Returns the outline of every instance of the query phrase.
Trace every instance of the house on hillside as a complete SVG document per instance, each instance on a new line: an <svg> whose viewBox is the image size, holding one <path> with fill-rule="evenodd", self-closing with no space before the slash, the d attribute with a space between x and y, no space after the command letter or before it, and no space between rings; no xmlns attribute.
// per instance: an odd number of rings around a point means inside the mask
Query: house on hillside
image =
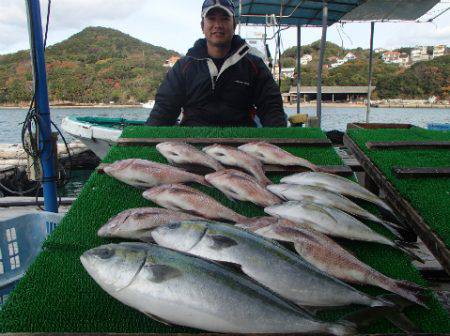
<svg viewBox="0 0 450 336"><path fill-rule="evenodd" d="M338 59L336 62L331 64L331 68L336 68L346 63L348 61L345 59Z"/></svg>
<svg viewBox="0 0 450 336"><path fill-rule="evenodd" d="M373 52L378 53L383 53L389 50L385 49L386 48L377 48L373 50L375 51Z"/></svg>
<svg viewBox="0 0 450 336"><path fill-rule="evenodd" d="M408 54L406 53L401 53L399 58L400 62L399 65L403 67L409 67L410 65L410 58Z"/></svg>
<svg viewBox="0 0 450 336"><path fill-rule="evenodd" d="M444 45L435 45L433 49L433 59L437 57L440 57L445 55L446 51L446 46Z"/></svg>
<svg viewBox="0 0 450 336"><path fill-rule="evenodd" d="M312 55L306 54L307 55L303 55L300 60L301 65L306 65L310 62L311 62L313 58Z"/></svg>
<svg viewBox="0 0 450 336"><path fill-rule="evenodd" d="M282 68L281 70L281 74L282 78L294 78L295 72L295 67L292 67L288 68Z"/></svg>
<svg viewBox="0 0 450 336"><path fill-rule="evenodd" d="M389 64L400 64L401 62L400 58L401 54L400 52L394 51L387 51L382 54L382 59L384 63Z"/></svg>
<svg viewBox="0 0 450 336"><path fill-rule="evenodd" d="M349 52L350 53L347 53L343 59L347 61L356 60L357 58L353 53Z"/></svg>
<svg viewBox="0 0 450 336"><path fill-rule="evenodd" d="M422 47L417 47L411 51L411 62L414 63L422 61L426 61L430 59L430 55L428 55L426 46L420 46Z"/></svg>
<svg viewBox="0 0 450 336"><path fill-rule="evenodd" d="M164 62L163 66L165 67L172 68L175 64L180 58L179 56L172 56Z"/></svg>

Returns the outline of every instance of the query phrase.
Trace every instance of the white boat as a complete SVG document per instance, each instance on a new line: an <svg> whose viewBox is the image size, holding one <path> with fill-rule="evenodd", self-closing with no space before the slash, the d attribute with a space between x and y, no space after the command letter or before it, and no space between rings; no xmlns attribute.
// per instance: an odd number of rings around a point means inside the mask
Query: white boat
<svg viewBox="0 0 450 336"><path fill-rule="evenodd" d="M122 118L86 117L77 117L71 116L63 119L61 126L63 130L81 141L101 159L103 159L107 154L112 145L116 143L121 134L124 127L134 125L144 125L145 121L130 120Z"/></svg>
<svg viewBox="0 0 450 336"><path fill-rule="evenodd" d="M154 100L150 100L146 103L143 103L142 106L143 108L147 108L152 109L154 107L155 103L155 101Z"/></svg>

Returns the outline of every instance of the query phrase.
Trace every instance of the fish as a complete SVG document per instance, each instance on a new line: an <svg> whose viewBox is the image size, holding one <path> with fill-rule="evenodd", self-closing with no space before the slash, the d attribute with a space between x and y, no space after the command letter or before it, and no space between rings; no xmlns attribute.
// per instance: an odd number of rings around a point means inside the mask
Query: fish
<svg viewBox="0 0 450 336"><path fill-rule="evenodd" d="M264 238L256 234L228 224L208 221L184 221L160 226L151 232L152 237L157 244L169 248L185 252L215 261L231 263L240 266L242 272L276 293L302 307L332 307L356 304L371 306L391 306L388 302L370 296L357 290L341 281L331 277L302 259L296 254L290 251L273 241Z"/></svg>
<svg viewBox="0 0 450 336"><path fill-rule="evenodd" d="M175 183L196 182L200 184L208 186L208 185L203 176L190 173L178 168L163 164L141 159L128 159L117 161L111 164L107 164L103 169L106 174L134 187L143 188L148 188L162 184Z"/></svg>
<svg viewBox="0 0 450 336"><path fill-rule="evenodd" d="M163 142L156 145L156 149L171 163L182 164L193 164L202 165L210 168L216 171L223 170L224 168L217 160L193 146L184 142L167 141L169 142Z"/></svg>
<svg viewBox="0 0 450 336"><path fill-rule="evenodd" d="M244 201L248 201L258 205L264 207L281 203L281 199L269 191L259 183L256 179L249 175L240 171L228 169L206 175L205 177L206 181L221 191L230 198Z"/></svg>
<svg viewBox="0 0 450 336"><path fill-rule="evenodd" d="M178 211L161 208L151 207L144 207L142 208L135 208L126 210L109 219L107 223L98 230L98 236L106 238L119 238L139 240L144 235L148 236L148 232L152 229L160 225L176 221L202 219L200 217Z"/></svg>
<svg viewBox="0 0 450 336"><path fill-rule="evenodd" d="M198 216L210 219L221 219L233 222L240 221L244 221L248 218L237 213L231 209L224 206L211 197L193 188L180 184L168 184L148 189L143 193L143 197L159 205L168 209L188 212Z"/></svg>
<svg viewBox="0 0 450 336"><path fill-rule="evenodd" d="M377 196L355 182L343 177L332 174L317 172L304 172L281 178L281 183L304 185L320 187L327 190L347 196L362 199L375 204L393 214L394 214L393 209Z"/></svg>
<svg viewBox="0 0 450 336"><path fill-rule="evenodd" d="M423 262L423 260L405 247L399 242L395 242L388 238L374 231L364 224L352 216L338 209L333 208L307 202L302 202L290 201L277 205L267 207L263 210L268 214L276 217L280 217L300 224L311 229L315 230L330 236L343 238L351 240L356 240L384 244L403 251L416 260Z"/></svg>
<svg viewBox="0 0 450 336"><path fill-rule="evenodd" d="M203 148L202 150L209 155L223 164L228 166L232 166L241 168L247 171L255 177L264 186L268 185L272 183L272 181L266 177L264 171L262 163L257 159L250 155L233 147L218 144L214 144Z"/></svg>
<svg viewBox="0 0 450 336"><path fill-rule="evenodd" d="M220 264L152 244L134 243L120 243L100 246L84 252L80 258L82 265L90 276L104 291L117 300L139 311L155 320L168 325L178 325L212 332L229 333L284 333L329 334L340 336L349 336L357 333L352 324L323 322L317 319L304 310L291 304L244 276Z"/></svg>
<svg viewBox="0 0 450 336"><path fill-rule="evenodd" d="M278 165L287 166L300 166L305 167L313 171L317 171L319 170L318 166L303 158L298 157L275 145L265 142L262 141L258 142L253 142L242 145L237 148L253 156L262 162L266 164Z"/></svg>
<svg viewBox="0 0 450 336"><path fill-rule="evenodd" d="M269 239L273 239L293 243L296 251L302 258L324 272L340 280L351 283L376 286L397 294L409 300L422 306L426 307L422 297L423 287L411 282L393 279L384 275L358 259L350 252L346 250L333 240L325 235L317 231L297 226L293 223L282 219L271 217L266 218L256 219L253 222L237 223L237 226L251 231Z"/></svg>
<svg viewBox="0 0 450 336"><path fill-rule="evenodd" d="M304 201L336 208L353 215L381 224L398 237L401 236L397 230L402 228L399 225L383 220L379 218L342 195L319 187L303 185L289 184L273 184L266 187L269 191L286 200L291 201Z"/></svg>

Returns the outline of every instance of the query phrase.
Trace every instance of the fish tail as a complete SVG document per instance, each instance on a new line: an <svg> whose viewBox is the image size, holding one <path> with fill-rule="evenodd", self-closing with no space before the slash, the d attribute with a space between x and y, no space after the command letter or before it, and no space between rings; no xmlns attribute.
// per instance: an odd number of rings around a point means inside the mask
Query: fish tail
<svg viewBox="0 0 450 336"><path fill-rule="evenodd" d="M396 241L395 243L395 247L404 252L414 260L415 260L423 264L424 263L425 263L424 259L422 259L419 255L412 251L411 252L411 248L407 246L402 242Z"/></svg>
<svg viewBox="0 0 450 336"><path fill-rule="evenodd" d="M402 297L423 307L428 308L425 302L425 296L423 293L423 287L420 286L407 281L396 281L392 284L383 289L385 289L397 294Z"/></svg>
<svg viewBox="0 0 450 336"><path fill-rule="evenodd" d="M379 219L381 220L377 220L377 222L387 229L390 232L396 237L402 240L403 236L399 230L402 229L402 228L395 224L388 221L383 220Z"/></svg>
<svg viewBox="0 0 450 336"><path fill-rule="evenodd" d="M327 332L333 335L340 336L347 336L356 335L357 331L356 326L352 323L346 321L342 321L342 322L332 324L327 328Z"/></svg>

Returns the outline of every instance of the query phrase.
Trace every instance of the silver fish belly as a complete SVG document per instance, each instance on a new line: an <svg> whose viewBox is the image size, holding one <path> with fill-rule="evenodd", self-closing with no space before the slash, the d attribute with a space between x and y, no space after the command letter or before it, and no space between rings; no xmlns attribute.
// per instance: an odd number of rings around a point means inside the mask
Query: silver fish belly
<svg viewBox="0 0 450 336"><path fill-rule="evenodd" d="M292 252L273 242L255 234L231 225L215 222L186 221L161 226L152 231L152 238L160 245L214 260L228 262L239 265L244 273L283 297L301 306L329 307L353 304L359 304L372 306L385 305L385 302L372 298L344 283L327 275Z"/></svg>
<svg viewBox="0 0 450 336"><path fill-rule="evenodd" d="M240 333L272 333L276 332L289 333L297 332L306 333L328 333L336 335L348 335L356 333L351 327L334 323L328 323L316 320L307 313L285 302L277 296L250 280L220 265L189 255L151 244L124 243L120 244L100 246L84 253L80 258L83 265L91 277L110 295L123 303L136 309L158 321L215 332Z"/></svg>

